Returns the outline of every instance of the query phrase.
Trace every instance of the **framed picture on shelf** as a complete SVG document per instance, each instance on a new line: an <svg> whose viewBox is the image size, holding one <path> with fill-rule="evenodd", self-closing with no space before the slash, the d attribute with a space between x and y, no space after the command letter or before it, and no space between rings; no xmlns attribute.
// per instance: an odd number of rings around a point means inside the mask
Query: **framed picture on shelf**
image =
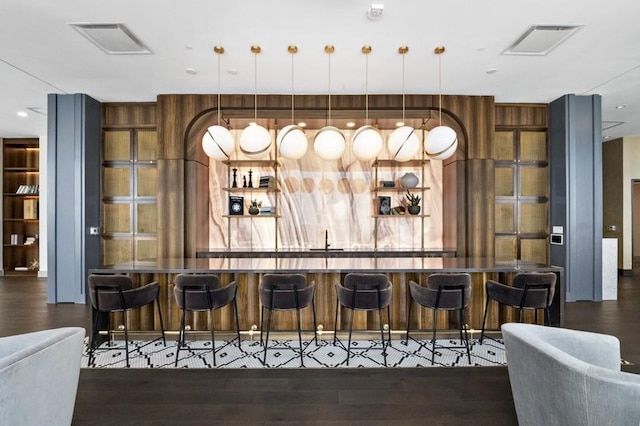
<svg viewBox="0 0 640 426"><path fill-rule="evenodd" d="M391 213L391 197L389 196L379 196L377 200L377 211L378 215L390 215Z"/></svg>
<svg viewBox="0 0 640 426"><path fill-rule="evenodd" d="M229 196L229 215L243 215L244 213L244 197L242 196Z"/></svg>

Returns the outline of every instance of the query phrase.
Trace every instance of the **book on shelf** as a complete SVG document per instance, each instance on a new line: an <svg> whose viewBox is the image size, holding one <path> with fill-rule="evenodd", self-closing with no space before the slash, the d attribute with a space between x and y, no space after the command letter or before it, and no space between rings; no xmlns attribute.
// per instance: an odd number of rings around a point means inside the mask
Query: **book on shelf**
<svg viewBox="0 0 640 426"><path fill-rule="evenodd" d="M13 245L22 245L23 243L23 235L19 234L11 234L10 237L10 244Z"/></svg>
<svg viewBox="0 0 640 426"><path fill-rule="evenodd" d="M229 196L229 215L243 215L244 213L244 197L240 196Z"/></svg>
<svg viewBox="0 0 640 426"><path fill-rule="evenodd" d="M275 177L273 176L261 176L259 180L259 188L271 188L275 186Z"/></svg>
<svg viewBox="0 0 640 426"><path fill-rule="evenodd" d="M18 189L16 190L16 194L31 195L35 195L39 193L39 185L35 184L31 185L21 184L23 185L19 185Z"/></svg>
<svg viewBox="0 0 640 426"><path fill-rule="evenodd" d="M24 240L24 245L32 245L36 243L36 241L35 237L26 237L25 242Z"/></svg>
<svg viewBox="0 0 640 426"><path fill-rule="evenodd" d="M38 219L38 199L24 199L23 206L23 219Z"/></svg>

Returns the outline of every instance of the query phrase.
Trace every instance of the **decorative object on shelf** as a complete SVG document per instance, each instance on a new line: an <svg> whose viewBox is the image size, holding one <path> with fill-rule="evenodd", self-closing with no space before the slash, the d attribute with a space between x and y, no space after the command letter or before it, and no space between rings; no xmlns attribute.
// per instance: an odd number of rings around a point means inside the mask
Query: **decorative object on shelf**
<svg viewBox="0 0 640 426"><path fill-rule="evenodd" d="M393 207L391 210L391 215L404 215L406 210L405 207L406 206L398 205L400 206Z"/></svg>
<svg viewBox="0 0 640 426"><path fill-rule="evenodd" d="M248 211L250 215L258 215L260 212L260 208L262 204L262 202L256 200L256 199L252 199L254 200L251 200L250 205Z"/></svg>
<svg viewBox="0 0 640 426"><path fill-rule="evenodd" d="M362 52L365 56L365 125L357 129L353 136L352 145L352 150L356 158L362 161L369 161L377 157L383 146L383 138L377 128L369 124L368 109L368 63L369 55L372 49L371 46L362 46Z"/></svg>
<svg viewBox="0 0 640 426"><path fill-rule="evenodd" d="M405 124L405 55L409 50L408 46L402 46L398 48L399 54L402 55L402 122L398 123L398 127L392 132L387 141L387 147L393 159L400 162L404 162L414 158L420 147L420 140L413 127L407 126Z"/></svg>
<svg viewBox="0 0 640 426"><path fill-rule="evenodd" d="M380 181L380 187L385 188L394 188L395 186L395 182L391 181L389 181L383 180L385 181Z"/></svg>
<svg viewBox="0 0 640 426"><path fill-rule="evenodd" d="M275 177L273 176L260 176L259 183L259 188L275 188Z"/></svg>
<svg viewBox="0 0 640 426"><path fill-rule="evenodd" d="M299 126L295 124L294 107L295 103L294 90L294 56L298 49L296 45L288 45L288 51L291 55L291 82L292 86L291 97L291 120L292 124L285 126L278 134L276 141L279 153L282 157L293 160L302 158L305 154L308 148L308 142L303 129Z"/></svg>
<svg viewBox="0 0 640 426"><path fill-rule="evenodd" d="M257 57L261 50L260 46L254 45L250 48L254 55L254 84L255 88L254 99L254 122L250 123L241 133L239 143L241 152L248 157L252 159L264 158L268 154L271 147L271 136L268 130L262 126L258 124L257 115Z"/></svg>
<svg viewBox="0 0 640 426"><path fill-rule="evenodd" d="M415 188L418 185L419 179L415 174L411 172L406 172L400 179L400 183L403 188L407 189L411 188Z"/></svg>
<svg viewBox="0 0 640 426"><path fill-rule="evenodd" d="M328 73L329 88L328 93L328 116L327 125L318 131L314 139L314 151L322 160L338 160L343 155L346 145L345 137L339 129L331 125L331 55L335 49L333 45L327 45L324 50L328 55L329 72Z"/></svg>
<svg viewBox="0 0 640 426"><path fill-rule="evenodd" d="M235 142L232 135L228 129L221 125L220 86L220 55L224 53L224 48L221 46L215 46L214 51L218 56L218 82L217 111L218 124L208 128L202 139L202 146L205 153L209 157L219 161L224 161L229 160L231 155L235 150Z"/></svg>
<svg viewBox="0 0 640 426"><path fill-rule="evenodd" d="M420 213L420 205L421 197L417 195L412 194L408 191L407 190L406 198L409 202L408 211L411 215L416 215Z"/></svg>
<svg viewBox="0 0 640 426"><path fill-rule="evenodd" d="M438 55L439 71L439 126L429 131L425 139L424 144L425 153L429 158L437 160L444 160L455 154L458 142L456 133L452 128L442 125L442 99L441 76L441 56L445 51L445 46L439 46L435 48L434 53Z"/></svg>
<svg viewBox="0 0 640 426"><path fill-rule="evenodd" d="M390 215L391 213L391 197L389 196L379 196L378 199L378 215Z"/></svg>
<svg viewBox="0 0 640 426"><path fill-rule="evenodd" d="M243 176L243 188L247 188L247 183L246 176Z"/></svg>
<svg viewBox="0 0 640 426"><path fill-rule="evenodd" d="M29 264L28 269L32 271L38 271L39 269L39 260L37 259L32 259L30 263Z"/></svg>
<svg viewBox="0 0 640 426"><path fill-rule="evenodd" d="M249 188L253 188L252 176L253 172L252 170L249 170L248 173L249 176L248 185Z"/></svg>
<svg viewBox="0 0 640 426"><path fill-rule="evenodd" d="M229 215L243 215L244 213L244 197L240 196L229 196Z"/></svg>
<svg viewBox="0 0 640 426"><path fill-rule="evenodd" d="M232 188L237 188L237 168L233 168L232 170L233 174Z"/></svg>

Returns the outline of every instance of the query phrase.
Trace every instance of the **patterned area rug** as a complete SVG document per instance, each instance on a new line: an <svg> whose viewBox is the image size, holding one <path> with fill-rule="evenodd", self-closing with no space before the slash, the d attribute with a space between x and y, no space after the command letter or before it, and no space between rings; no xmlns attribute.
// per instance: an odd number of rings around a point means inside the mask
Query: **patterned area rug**
<svg viewBox="0 0 640 426"><path fill-rule="evenodd" d="M298 340L278 340L270 341L267 353L266 364L262 363L264 351L258 339L242 341L240 349L236 340L216 340L216 365L214 367L210 341L203 340L187 341L189 348L181 348L177 368L300 368L301 364ZM356 340L351 343L351 355L347 366L346 341L339 341L335 346L331 337L316 342L303 341L304 351L303 356L305 368L385 368L385 363L380 340ZM434 357L434 366L506 366L506 360L503 341L485 338L482 345L477 339L470 339L471 364L469 362L466 352L459 339L438 339ZM130 344L130 368L174 368L177 342L167 340L166 348L161 340L149 341L132 340ZM405 340L392 340L392 346L387 348L386 367L431 367L432 346L430 340L410 340L408 346ZM105 342L97 349L90 366L88 352L88 342L86 342L82 362L82 368L126 368L124 341L116 341L111 344Z"/></svg>

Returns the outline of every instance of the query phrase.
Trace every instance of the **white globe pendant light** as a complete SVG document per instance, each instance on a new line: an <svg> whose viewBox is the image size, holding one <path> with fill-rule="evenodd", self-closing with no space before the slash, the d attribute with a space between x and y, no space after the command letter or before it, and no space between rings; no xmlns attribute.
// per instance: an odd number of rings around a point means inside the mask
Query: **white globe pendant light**
<svg viewBox="0 0 640 426"><path fill-rule="evenodd" d="M340 159L344 152L346 147L346 141L344 136L340 130L333 126L325 126L318 131L314 139L314 151L321 159L329 161Z"/></svg>
<svg viewBox="0 0 640 426"><path fill-rule="evenodd" d="M456 153L458 142L456 133L452 128L442 125L442 100L441 77L441 56L445 51L445 46L439 46L435 48L434 53L438 55L439 65L439 125L430 131L425 138L424 145L425 154L430 158L436 160L444 160L449 158Z"/></svg>
<svg viewBox="0 0 640 426"><path fill-rule="evenodd" d="M254 55L254 84L255 88L254 101L254 122L250 123L241 133L239 143L241 152L248 157L252 159L259 159L268 156L272 142L270 132L265 128L257 124L257 56L261 51L260 46L254 45L250 48Z"/></svg>
<svg viewBox="0 0 640 426"><path fill-rule="evenodd" d="M443 160L449 158L456 152L458 143L456 132L451 128L447 126L438 126L429 131L425 139L425 152L428 157L435 160Z"/></svg>
<svg viewBox="0 0 640 426"><path fill-rule="evenodd" d="M235 149L235 144L233 136L227 128L219 125L209 126L202 139L202 146L206 155L211 158L218 161L225 161L229 160L231 155Z"/></svg>
<svg viewBox="0 0 640 426"><path fill-rule="evenodd" d="M346 149L346 141L344 136L340 130L330 124L331 120L331 81L330 77L331 73L331 55L335 49L333 45L327 45L324 50L328 55L329 72L328 73L329 79L328 102L328 124L317 132L314 138L314 151L321 159L329 161L340 159Z"/></svg>
<svg viewBox="0 0 640 426"><path fill-rule="evenodd" d="M420 139L412 126L402 126L395 129L388 138L387 145L390 154L393 160L400 162L405 162L414 159L420 148Z"/></svg>
<svg viewBox="0 0 640 426"><path fill-rule="evenodd" d="M371 125L365 125L356 130L352 142L352 151L356 158L362 161L370 161L377 157L383 146L383 138L379 131Z"/></svg>
<svg viewBox="0 0 640 426"><path fill-rule="evenodd" d="M304 131L299 125L291 124L282 128L278 134L276 141L276 145L280 156L289 159L296 160L301 158L305 155L308 148L308 141ZM294 56L298 49L296 45L288 45L288 51L291 55L292 78L291 109L291 120L294 124L294 108L295 104L294 89Z"/></svg>
<svg viewBox="0 0 640 426"><path fill-rule="evenodd" d="M252 159L259 159L268 155L271 145L271 136L268 130L262 126L261 126L256 123L250 123L241 133L239 141L240 151L246 156Z"/></svg>
<svg viewBox="0 0 640 426"><path fill-rule="evenodd" d="M365 125L355 131L352 141L352 152L357 159L363 161L370 161L377 157L383 146L383 138L379 131L373 126L368 124L368 55L372 50L371 46L366 45L362 47L362 52L365 56Z"/></svg>
<svg viewBox="0 0 640 426"><path fill-rule="evenodd" d="M394 130L389 137L387 141L387 148L393 160L400 162L405 162L414 158L420 149L420 139L414 128L410 126L402 125ZM409 50L409 46L400 46L397 51L402 57L402 122L405 122L405 55Z"/></svg>
<svg viewBox="0 0 640 426"><path fill-rule="evenodd" d="M218 86L217 109L218 124L209 127L203 136L202 141L202 147L206 155L211 158L218 161L225 161L229 160L231 155L235 150L235 142L232 134L227 128L220 125L221 120L220 91L220 55L224 53L224 48L221 46L215 46L214 51L218 56Z"/></svg>

